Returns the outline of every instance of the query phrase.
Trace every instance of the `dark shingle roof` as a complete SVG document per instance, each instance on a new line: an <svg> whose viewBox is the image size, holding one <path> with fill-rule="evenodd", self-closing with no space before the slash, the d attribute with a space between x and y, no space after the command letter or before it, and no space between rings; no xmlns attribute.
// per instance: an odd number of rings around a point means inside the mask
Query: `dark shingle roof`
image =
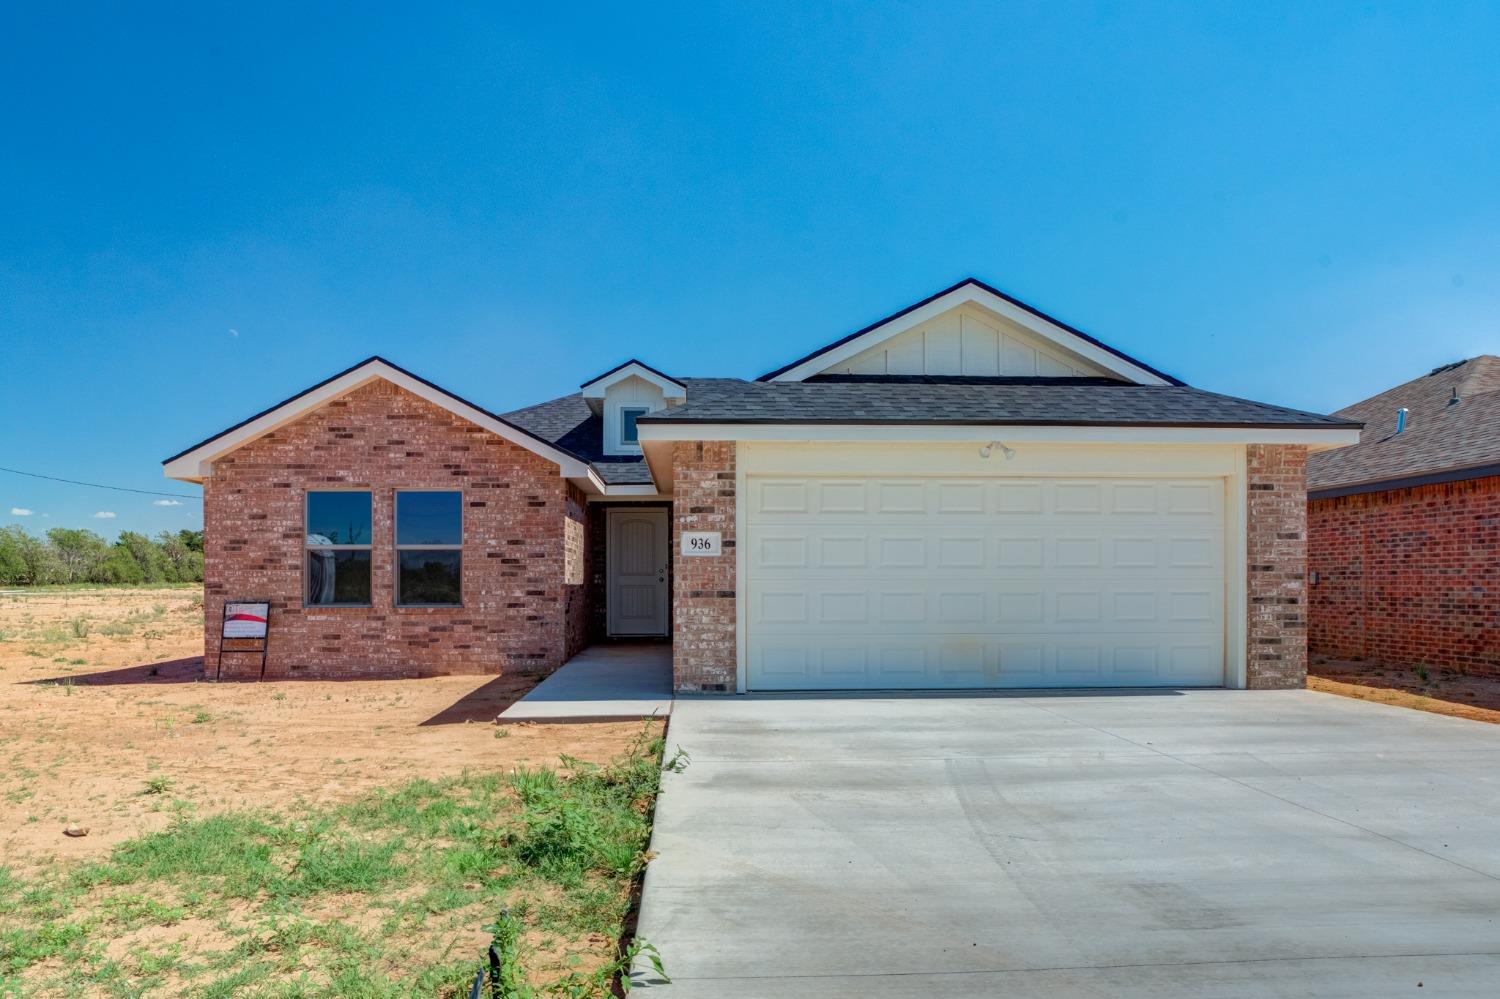
<svg viewBox="0 0 1500 999"><path fill-rule="evenodd" d="M680 378L689 393L685 404L641 418L642 423L708 422L713 423L993 424L1106 426L1353 427L1347 420L1220 395L1184 386L1141 386L1105 378L975 378L924 376L823 376L804 382L767 382L714 378ZM646 484L652 482L643 458L604 455L601 422L578 393L504 414L503 418L591 463L604 481L611 484Z"/></svg>
<svg viewBox="0 0 1500 999"><path fill-rule="evenodd" d="M1037 425L1183 425L1253 427L1352 427L1346 420L1216 394L1184 386L1142 386L1106 379L1078 378L973 378L845 376L804 382L753 382L734 379L685 379L689 400L683 405L642 418L641 423L709 422L714 423L1014 424Z"/></svg>
<svg viewBox="0 0 1500 999"><path fill-rule="evenodd" d="M618 485L650 484L652 480L643 458L639 456L613 456L604 454L602 443L602 420L591 411L580 393L567 396L504 414L503 418L590 463L605 483Z"/></svg>
<svg viewBox="0 0 1500 999"><path fill-rule="evenodd" d="M1310 455L1308 471L1310 491L1346 490L1359 485L1372 485L1500 465L1500 357L1483 355L1447 365L1341 410L1336 415L1366 423L1359 444ZM1407 427L1399 436L1395 432L1397 413L1402 407L1408 409Z"/></svg>

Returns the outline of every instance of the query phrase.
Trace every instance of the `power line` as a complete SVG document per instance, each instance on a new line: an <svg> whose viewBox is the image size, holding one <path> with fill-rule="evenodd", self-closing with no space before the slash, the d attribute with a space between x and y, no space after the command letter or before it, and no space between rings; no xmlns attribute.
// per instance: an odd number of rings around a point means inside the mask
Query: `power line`
<svg viewBox="0 0 1500 999"><path fill-rule="evenodd" d="M193 495L145 490L73 480L13 469L0 466L0 471L23 476L69 484L116 491L139 494L197 500L201 501L202 497Z"/></svg>

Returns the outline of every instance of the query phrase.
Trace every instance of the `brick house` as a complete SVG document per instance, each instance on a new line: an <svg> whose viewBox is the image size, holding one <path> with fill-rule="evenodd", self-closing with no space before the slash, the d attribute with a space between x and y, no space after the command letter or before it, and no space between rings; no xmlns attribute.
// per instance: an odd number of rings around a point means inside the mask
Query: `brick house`
<svg viewBox="0 0 1500 999"><path fill-rule="evenodd" d="M1310 645L1315 653L1333 658L1444 666L1468 672L1500 674L1500 357L1484 355L1446 366L1351 406L1337 414L1366 424L1358 444L1313 455L1309 462Z"/></svg>
<svg viewBox="0 0 1500 999"><path fill-rule="evenodd" d="M682 378L631 360L586 381L576 394L496 415L378 357L361 363L164 462L167 476L204 484L206 662L220 664L220 614L226 600L263 599L271 603L270 675L399 675L553 669L589 643L629 638L671 640L679 691L993 687L1300 686L1305 678L1305 470L1309 452L1356 441L1357 423L1203 392L983 284L969 279L756 379ZM225 676L244 675L226 656Z"/></svg>

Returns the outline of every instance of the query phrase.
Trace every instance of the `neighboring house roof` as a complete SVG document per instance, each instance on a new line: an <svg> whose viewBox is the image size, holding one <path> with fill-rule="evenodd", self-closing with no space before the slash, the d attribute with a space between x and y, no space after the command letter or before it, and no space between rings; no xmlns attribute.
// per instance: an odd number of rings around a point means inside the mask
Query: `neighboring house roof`
<svg viewBox="0 0 1500 999"><path fill-rule="evenodd" d="M947 309L961 300L973 300L1002 312L1008 312L1026 326L1042 324L1038 330L1065 340L1074 337L1078 346L1104 352L1147 375L1147 380L1159 379L1167 384L1181 386L1185 383L983 282L971 277L814 351L757 379L762 382L784 380L789 375L798 376L797 369L865 338L878 339L893 324L933 307Z"/></svg>
<svg viewBox="0 0 1500 999"><path fill-rule="evenodd" d="M1309 490L1318 498L1500 474L1500 356L1482 355L1442 367L1348 407L1334 415L1366 423L1359 443L1309 457ZM1402 407L1408 410L1405 431L1396 434L1397 414Z"/></svg>
<svg viewBox="0 0 1500 999"><path fill-rule="evenodd" d="M805 382L754 382L732 379L687 379L688 403L640 418L640 424L715 423L961 424L966 425L1176 426L1352 428L1350 421L1211 393L1185 386L1144 386L1103 378L977 378L926 376L824 376Z"/></svg>

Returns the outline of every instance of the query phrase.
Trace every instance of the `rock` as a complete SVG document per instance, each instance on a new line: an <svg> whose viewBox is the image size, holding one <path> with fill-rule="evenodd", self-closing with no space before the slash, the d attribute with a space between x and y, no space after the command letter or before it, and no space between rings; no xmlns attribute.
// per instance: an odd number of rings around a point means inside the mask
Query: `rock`
<svg viewBox="0 0 1500 999"><path fill-rule="evenodd" d="M75 824L69 824L63 831L64 835L76 838L87 836L89 832L89 828L80 826Z"/></svg>

